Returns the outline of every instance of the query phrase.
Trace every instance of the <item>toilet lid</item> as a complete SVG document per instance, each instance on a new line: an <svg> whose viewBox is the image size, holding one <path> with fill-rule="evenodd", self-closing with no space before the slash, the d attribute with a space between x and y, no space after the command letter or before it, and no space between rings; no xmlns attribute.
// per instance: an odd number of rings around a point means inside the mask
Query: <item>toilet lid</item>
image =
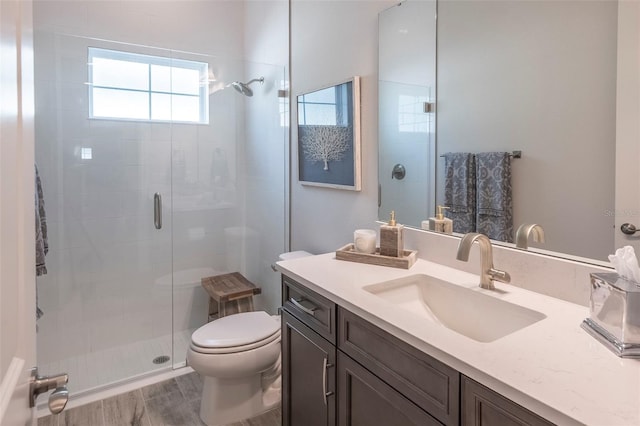
<svg viewBox="0 0 640 426"><path fill-rule="evenodd" d="M213 321L201 327L194 332L192 336L192 343L197 346L204 348L218 348L245 345L263 340L277 332L280 328L280 323L268 314L262 311L237 314L221 318Z"/></svg>

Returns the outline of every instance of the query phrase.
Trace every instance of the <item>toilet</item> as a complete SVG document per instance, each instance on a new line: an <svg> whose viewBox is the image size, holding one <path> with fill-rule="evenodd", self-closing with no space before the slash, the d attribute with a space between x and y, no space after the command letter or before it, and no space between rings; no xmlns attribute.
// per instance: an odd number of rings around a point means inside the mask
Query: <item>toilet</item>
<svg viewBox="0 0 640 426"><path fill-rule="evenodd" d="M280 369L281 337L281 325L280 316L269 314L263 311L254 311L235 314L217 319L197 329L192 335L191 343L187 353L187 362L204 380L200 411L200 419L209 426L223 425L250 418L279 405L281 397ZM294 252L280 255L280 260L309 256L307 252Z"/></svg>
<svg viewBox="0 0 640 426"><path fill-rule="evenodd" d="M221 318L202 326L193 333L190 347L187 352L187 363L204 378L203 391L201 401L200 416L203 422L210 426L232 423L255 416L276 406L280 401L280 317L270 315L262 311L235 314Z"/></svg>

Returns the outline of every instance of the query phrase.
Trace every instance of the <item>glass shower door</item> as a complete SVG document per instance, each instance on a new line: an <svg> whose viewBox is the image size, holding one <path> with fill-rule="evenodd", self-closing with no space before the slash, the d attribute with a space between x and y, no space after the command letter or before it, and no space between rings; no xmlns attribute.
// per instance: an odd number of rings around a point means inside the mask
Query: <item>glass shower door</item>
<svg viewBox="0 0 640 426"><path fill-rule="evenodd" d="M200 279L238 270L228 265L229 247L225 229L242 223L243 217L238 185L237 163L242 147L241 139L243 118L237 93L222 76L240 76L242 69L241 61L183 52L172 52L174 61L192 61L206 63L208 71L201 84L207 96L207 114L202 123L173 123L171 130L172 145L173 271L173 321L174 345L173 367L177 368L186 365L186 353L191 340L191 334L208 320L209 298L201 285Z"/></svg>
<svg viewBox="0 0 640 426"><path fill-rule="evenodd" d="M174 123L172 130L172 157L174 301L174 367L183 366L193 330L207 323L209 298L199 282L204 277L237 271L261 289L262 293L254 298L254 308L275 314L280 303L280 275L270 268L285 249L285 203L287 167L286 144L288 111L283 94L286 77L283 66L186 54L174 52L176 59L205 60L211 69L208 85L209 101L209 123L196 125ZM245 82L263 77L264 83L255 82L251 87L254 96L247 97L229 85L235 81Z"/></svg>
<svg viewBox="0 0 640 426"><path fill-rule="evenodd" d="M47 274L38 277L39 305L44 314L38 321L38 356L42 375L67 371L70 376L69 388L74 395L112 383L130 380L170 366L172 321L171 138L171 125L132 117L113 116L127 111L105 102L126 94L127 107L140 106L139 93L128 87L116 92L117 76L95 74L99 59L90 57L91 48L161 57L170 56L167 51L47 32L35 33L36 159L43 185L48 228L49 251L46 257Z"/></svg>
<svg viewBox="0 0 640 426"><path fill-rule="evenodd" d="M35 33L36 83L36 158L42 179L49 232L48 274L38 277L39 305L44 314L38 322L38 355L42 375L68 371L72 395L135 379L160 371L184 366L192 332L207 321L208 297L199 283L203 277L237 271L262 288L262 295L256 298L256 307L274 314L279 303L279 275L269 268L285 248L285 202L287 110L280 93L285 81L284 67L44 32ZM249 98L228 87L232 81L246 81L264 75L266 83L253 85L254 96ZM122 77L135 74L145 65L147 70L134 79Z"/></svg>

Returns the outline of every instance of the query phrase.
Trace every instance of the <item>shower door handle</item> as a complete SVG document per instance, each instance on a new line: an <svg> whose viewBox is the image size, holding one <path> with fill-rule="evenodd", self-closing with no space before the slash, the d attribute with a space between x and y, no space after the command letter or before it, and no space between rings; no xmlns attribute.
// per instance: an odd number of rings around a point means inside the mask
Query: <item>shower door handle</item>
<svg viewBox="0 0 640 426"><path fill-rule="evenodd" d="M155 193L154 196L154 224L156 229L161 229L162 227L162 198L160 193Z"/></svg>

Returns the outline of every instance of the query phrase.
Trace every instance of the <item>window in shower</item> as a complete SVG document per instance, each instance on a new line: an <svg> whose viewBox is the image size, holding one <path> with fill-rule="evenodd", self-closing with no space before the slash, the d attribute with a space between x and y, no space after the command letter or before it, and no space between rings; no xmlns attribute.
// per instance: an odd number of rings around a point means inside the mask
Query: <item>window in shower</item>
<svg viewBox="0 0 640 426"><path fill-rule="evenodd" d="M187 122L208 124L208 63L89 47L88 52L89 117L94 118L156 121Z"/></svg>

